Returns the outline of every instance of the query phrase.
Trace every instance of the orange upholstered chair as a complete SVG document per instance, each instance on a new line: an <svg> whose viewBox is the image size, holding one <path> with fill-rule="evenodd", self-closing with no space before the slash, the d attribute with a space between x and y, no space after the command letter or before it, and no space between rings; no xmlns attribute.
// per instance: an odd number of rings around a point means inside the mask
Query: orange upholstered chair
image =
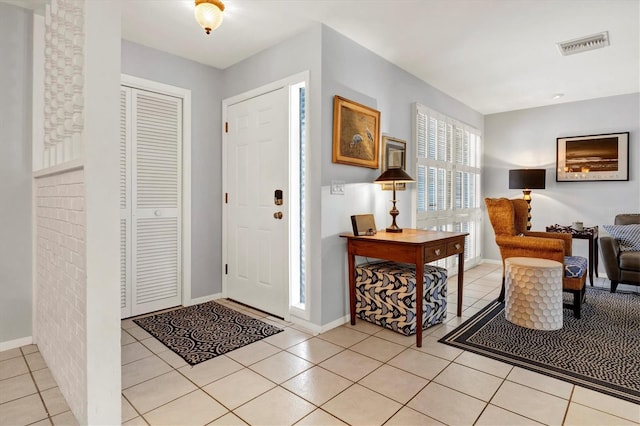
<svg viewBox="0 0 640 426"><path fill-rule="evenodd" d="M564 305L573 308L575 317L580 318L581 314L581 306L584 299L587 267L587 260L582 257L572 256L572 238L571 234L526 231L528 208L526 201L522 199L492 198L485 198L485 203L490 221L494 229L496 242L500 250L503 266L502 290L499 300L504 302L504 286L505 280L504 259L511 257L526 257L550 259L562 263L564 267L563 291L573 293L573 305Z"/></svg>

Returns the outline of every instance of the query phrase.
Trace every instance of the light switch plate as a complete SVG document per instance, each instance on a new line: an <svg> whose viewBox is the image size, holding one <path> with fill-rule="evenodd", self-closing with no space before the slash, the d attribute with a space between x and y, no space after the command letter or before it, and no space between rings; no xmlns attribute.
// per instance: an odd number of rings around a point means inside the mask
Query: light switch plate
<svg viewBox="0 0 640 426"><path fill-rule="evenodd" d="M334 195L344 195L344 189L345 183L344 181L332 180L331 183L330 193Z"/></svg>

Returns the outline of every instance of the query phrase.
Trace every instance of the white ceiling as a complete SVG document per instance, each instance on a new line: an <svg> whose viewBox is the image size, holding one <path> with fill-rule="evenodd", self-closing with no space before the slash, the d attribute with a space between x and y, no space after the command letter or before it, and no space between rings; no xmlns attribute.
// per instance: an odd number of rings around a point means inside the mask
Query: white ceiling
<svg viewBox="0 0 640 426"><path fill-rule="evenodd" d="M321 22L348 37L437 88L484 114L615 95L640 92L640 0L223 0L226 7L223 24L208 37L193 18L193 0L123 0L122 33L125 39L222 69L303 31L315 22ZM560 55L555 43L597 33L608 30L611 45L606 48L566 57ZM40 2L44 0L19 0L23 2ZM559 99L552 99L558 93L565 94Z"/></svg>

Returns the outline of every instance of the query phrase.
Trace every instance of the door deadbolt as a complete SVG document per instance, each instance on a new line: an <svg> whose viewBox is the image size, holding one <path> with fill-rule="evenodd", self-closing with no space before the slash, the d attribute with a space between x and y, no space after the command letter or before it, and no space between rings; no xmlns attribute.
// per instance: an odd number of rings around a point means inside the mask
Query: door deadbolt
<svg viewBox="0 0 640 426"><path fill-rule="evenodd" d="M280 211L276 212L273 215L274 218L280 220L283 218L283 213Z"/></svg>
<svg viewBox="0 0 640 426"><path fill-rule="evenodd" d="M274 204L277 205L282 205L283 203L283 191L278 189L274 191Z"/></svg>

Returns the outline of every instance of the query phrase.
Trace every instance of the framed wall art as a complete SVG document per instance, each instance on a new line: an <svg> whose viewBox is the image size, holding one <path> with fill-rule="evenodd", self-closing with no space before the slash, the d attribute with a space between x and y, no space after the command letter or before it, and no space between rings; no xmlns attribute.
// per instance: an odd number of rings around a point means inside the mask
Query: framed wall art
<svg viewBox="0 0 640 426"><path fill-rule="evenodd" d="M337 163L372 168L379 168L379 146L380 112L355 102L336 95L334 99L333 150L333 162Z"/></svg>
<svg viewBox="0 0 640 426"><path fill-rule="evenodd" d="M406 141L388 136L382 136L381 172L383 172L390 168L400 168L406 171ZM391 183L382 183L382 190L392 190L393 188ZM406 183L396 183L396 190L406 190Z"/></svg>
<svg viewBox="0 0 640 426"><path fill-rule="evenodd" d="M629 132L557 138L557 154L556 181L560 182L569 181L629 181L629 157L628 153L629 141Z"/></svg>

